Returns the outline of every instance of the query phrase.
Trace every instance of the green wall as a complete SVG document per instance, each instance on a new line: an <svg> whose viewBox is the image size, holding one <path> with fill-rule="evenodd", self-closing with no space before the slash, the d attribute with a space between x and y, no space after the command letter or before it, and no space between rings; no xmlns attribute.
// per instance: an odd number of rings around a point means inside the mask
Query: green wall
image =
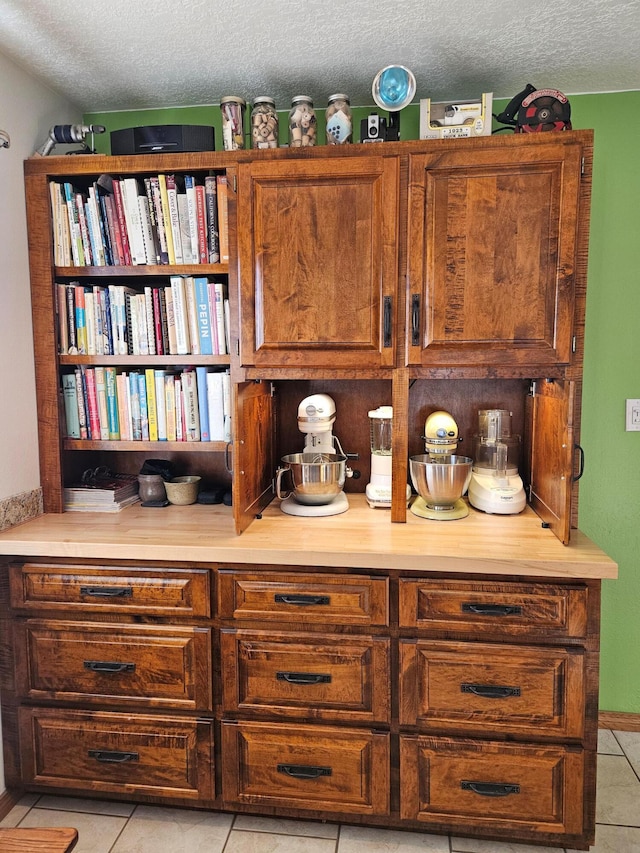
<svg viewBox="0 0 640 853"><path fill-rule="evenodd" d="M625 432L625 398L640 398L640 327L640 255L640 92L571 96L573 127L595 129L595 158L593 184L582 427L581 441L586 460L580 491L580 528L619 563L619 580L603 582L601 683L600 709L611 711L640 713L640 485L640 432ZM109 153L109 131L120 128L165 123L214 124L218 149L221 145L220 111L217 105L199 107L85 115L85 123L104 124L108 132L95 138L97 150ZM414 104L401 112L402 139L418 139L419 109ZM354 109L354 129L359 140L359 121L371 111L370 107ZM325 104L317 105L320 143L324 142L322 114ZM286 142L286 111L280 113L280 141ZM494 104L494 112L504 108L505 100Z"/></svg>

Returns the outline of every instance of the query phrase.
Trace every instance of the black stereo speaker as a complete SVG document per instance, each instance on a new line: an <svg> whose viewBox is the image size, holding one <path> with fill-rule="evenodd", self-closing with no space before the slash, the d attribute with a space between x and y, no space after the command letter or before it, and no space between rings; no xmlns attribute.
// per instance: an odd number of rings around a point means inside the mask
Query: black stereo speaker
<svg viewBox="0 0 640 853"><path fill-rule="evenodd" d="M127 128L114 131L110 133L112 155L144 154L153 153L190 152L211 151L215 150L215 139L214 128L209 126L189 125L161 125Z"/></svg>

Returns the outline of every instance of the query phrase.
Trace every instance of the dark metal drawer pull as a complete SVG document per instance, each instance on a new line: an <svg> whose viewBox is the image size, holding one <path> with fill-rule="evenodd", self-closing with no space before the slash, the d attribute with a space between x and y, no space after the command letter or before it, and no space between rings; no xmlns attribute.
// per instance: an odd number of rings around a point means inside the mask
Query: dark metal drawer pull
<svg viewBox="0 0 640 853"><path fill-rule="evenodd" d="M105 661L98 661L84 660L84 668L96 672L111 673L130 672L135 672L136 667L135 663L129 663Z"/></svg>
<svg viewBox="0 0 640 853"><path fill-rule="evenodd" d="M383 303L383 347L388 348L392 346L392 301L390 296L385 296Z"/></svg>
<svg viewBox="0 0 640 853"><path fill-rule="evenodd" d="M497 797L501 797L520 793L520 787L518 784L506 783L481 782L475 781L461 781L461 786L462 790L470 790L477 794L484 796Z"/></svg>
<svg viewBox="0 0 640 853"><path fill-rule="evenodd" d="M418 346L420 342L420 294L413 294L411 301L411 346Z"/></svg>
<svg viewBox="0 0 640 853"><path fill-rule="evenodd" d="M325 595L307 595L301 594L295 595L279 594L275 594L274 599L276 603L283 603L289 605L301 606L318 605L330 605L330 597Z"/></svg>
<svg viewBox="0 0 640 853"><path fill-rule="evenodd" d="M99 587L81 586L80 591L81 595L84 595L96 597L106 597L110 598L121 597L132 597L133 592L131 587Z"/></svg>
<svg viewBox="0 0 640 853"><path fill-rule="evenodd" d="M285 681L294 684L308 685L324 683L331 683L332 678L330 674L324 674L297 672L278 671L276 674L276 679Z"/></svg>
<svg viewBox="0 0 640 853"><path fill-rule="evenodd" d="M470 693L485 698L506 698L512 696L521 696L521 688L509 686L488 685L469 683L461 683L461 692L466 693Z"/></svg>
<svg viewBox="0 0 640 853"><path fill-rule="evenodd" d="M105 751L101 750L89 750L88 753L89 757L94 758L99 761L105 763L121 763L139 761L139 754L135 752Z"/></svg>
<svg viewBox="0 0 640 853"><path fill-rule="evenodd" d="M475 614L479 615L496 616L521 615L523 610L521 605L484 604L469 603L462 603L461 608L462 612Z"/></svg>
<svg viewBox="0 0 640 853"><path fill-rule="evenodd" d="M277 764L277 772L282 773L295 778L302 779L314 779L323 776L332 776L332 767L285 764Z"/></svg>

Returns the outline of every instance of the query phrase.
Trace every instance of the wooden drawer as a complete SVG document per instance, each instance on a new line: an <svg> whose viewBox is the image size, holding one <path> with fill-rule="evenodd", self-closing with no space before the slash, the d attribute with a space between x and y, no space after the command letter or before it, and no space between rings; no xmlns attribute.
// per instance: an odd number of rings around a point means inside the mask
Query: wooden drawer
<svg viewBox="0 0 640 853"><path fill-rule="evenodd" d="M221 631L221 654L224 710L228 713L255 712L281 717L312 717L318 720L389 724L390 698L389 639L362 636L306 635L229 629Z"/></svg>
<svg viewBox="0 0 640 853"><path fill-rule="evenodd" d="M310 573L243 572L223 569L219 574L218 595L219 613L222 618L241 620L264 620L302 624L325 624L371 626L387 626L389 621L388 606L388 579L362 576L346 576Z"/></svg>
<svg viewBox="0 0 640 853"><path fill-rule="evenodd" d="M582 738L584 725L584 652L581 648L571 649L473 643L401 640L400 645L400 725L461 734L485 733L488 729L536 738L546 736L561 738Z"/></svg>
<svg viewBox="0 0 640 853"><path fill-rule="evenodd" d="M568 586L536 583L432 580L424 579L419 580L401 579L399 594L399 619L401 628L448 631L466 635L493 632L514 636L531 634L546 637L583 638L587 628L587 587L580 585Z"/></svg>
<svg viewBox="0 0 640 853"><path fill-rule="evenodd" d="M222 724L223 794L226 809L238 804L285 807L305 810L368 815L386 815L389 811L389 734L369 731L315 726L298 726L261 723L227 723Z"/></svg>
<svg viewBox="0 0 640 853"><path fill-rule="evenodd" d="M43 609L80 611L90 613L125 613L129 615L139 613L162 616L181 617L209 617L211 613L210 573L208 569L195 569L108 567L80 565L54 565L26 563L10 565L10 591L12 607L27 610Z"/></svg>
<svg viewBox="0 0 640 853"><path fill-rule="evenodd" d="M468 825L472 829L489 833L495 829L507 831L520 838L523 832L580 834L583 830L583 809L585 766L584 753L578 747L574 750L558 746L533 746L486 742L404 736L400 738L401 818L429 823Z"/></svg>
<svg viewBox="0 0 640 853"><path fill-rule="evenodd" d="M15 627L16 643L16 681L19 695L32 701L59 700L95 705L131 704L185 711L212 711L211 657L211 631L207 628L148 626L32 619L18 621Z"/></svg>
<svg viewBox="0 0 640 853"><path fill-rule="evenodd" d="M22 707L19 711L23 776L24 784L63 789L111 793L151 795L155 797L176 797L194 801L213 799L213 724L211 720L187 719L171 716L131 715Z"/></svg>

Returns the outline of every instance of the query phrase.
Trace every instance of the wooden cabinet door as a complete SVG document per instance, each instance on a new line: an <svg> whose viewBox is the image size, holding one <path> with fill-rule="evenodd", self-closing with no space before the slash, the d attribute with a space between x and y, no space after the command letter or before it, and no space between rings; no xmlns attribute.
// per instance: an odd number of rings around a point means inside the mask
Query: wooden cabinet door
<svg viewBox="0 0 640 853"><path fill-rule="evenodd" d="M522 140L509 138L485 145L467 145L410 157L409 240L408 364L422 366L513 366L569 364L572 355L577 235L582 148L579 142L557 141L515 145Z"/></svg>
<svg viewBox="0 0 640 853"><path fill-rule="evenodd" d="M248 382L234 385L235 411L233 462L233 485L232 500L236 533L242 533L274 497L273 485L276 467L275 460L275 416L271 382Z"/></svg>
<svg viewBox="0 0 640 853"><path fill-rule="evenodd" d="M241 360L242 366L310 368L372 368L393 366L396 337L396 299L398 268L397 237L399 165L397 157L370 156L362 157L262 160L240 165L237 208L241 303Z"/></svg>

